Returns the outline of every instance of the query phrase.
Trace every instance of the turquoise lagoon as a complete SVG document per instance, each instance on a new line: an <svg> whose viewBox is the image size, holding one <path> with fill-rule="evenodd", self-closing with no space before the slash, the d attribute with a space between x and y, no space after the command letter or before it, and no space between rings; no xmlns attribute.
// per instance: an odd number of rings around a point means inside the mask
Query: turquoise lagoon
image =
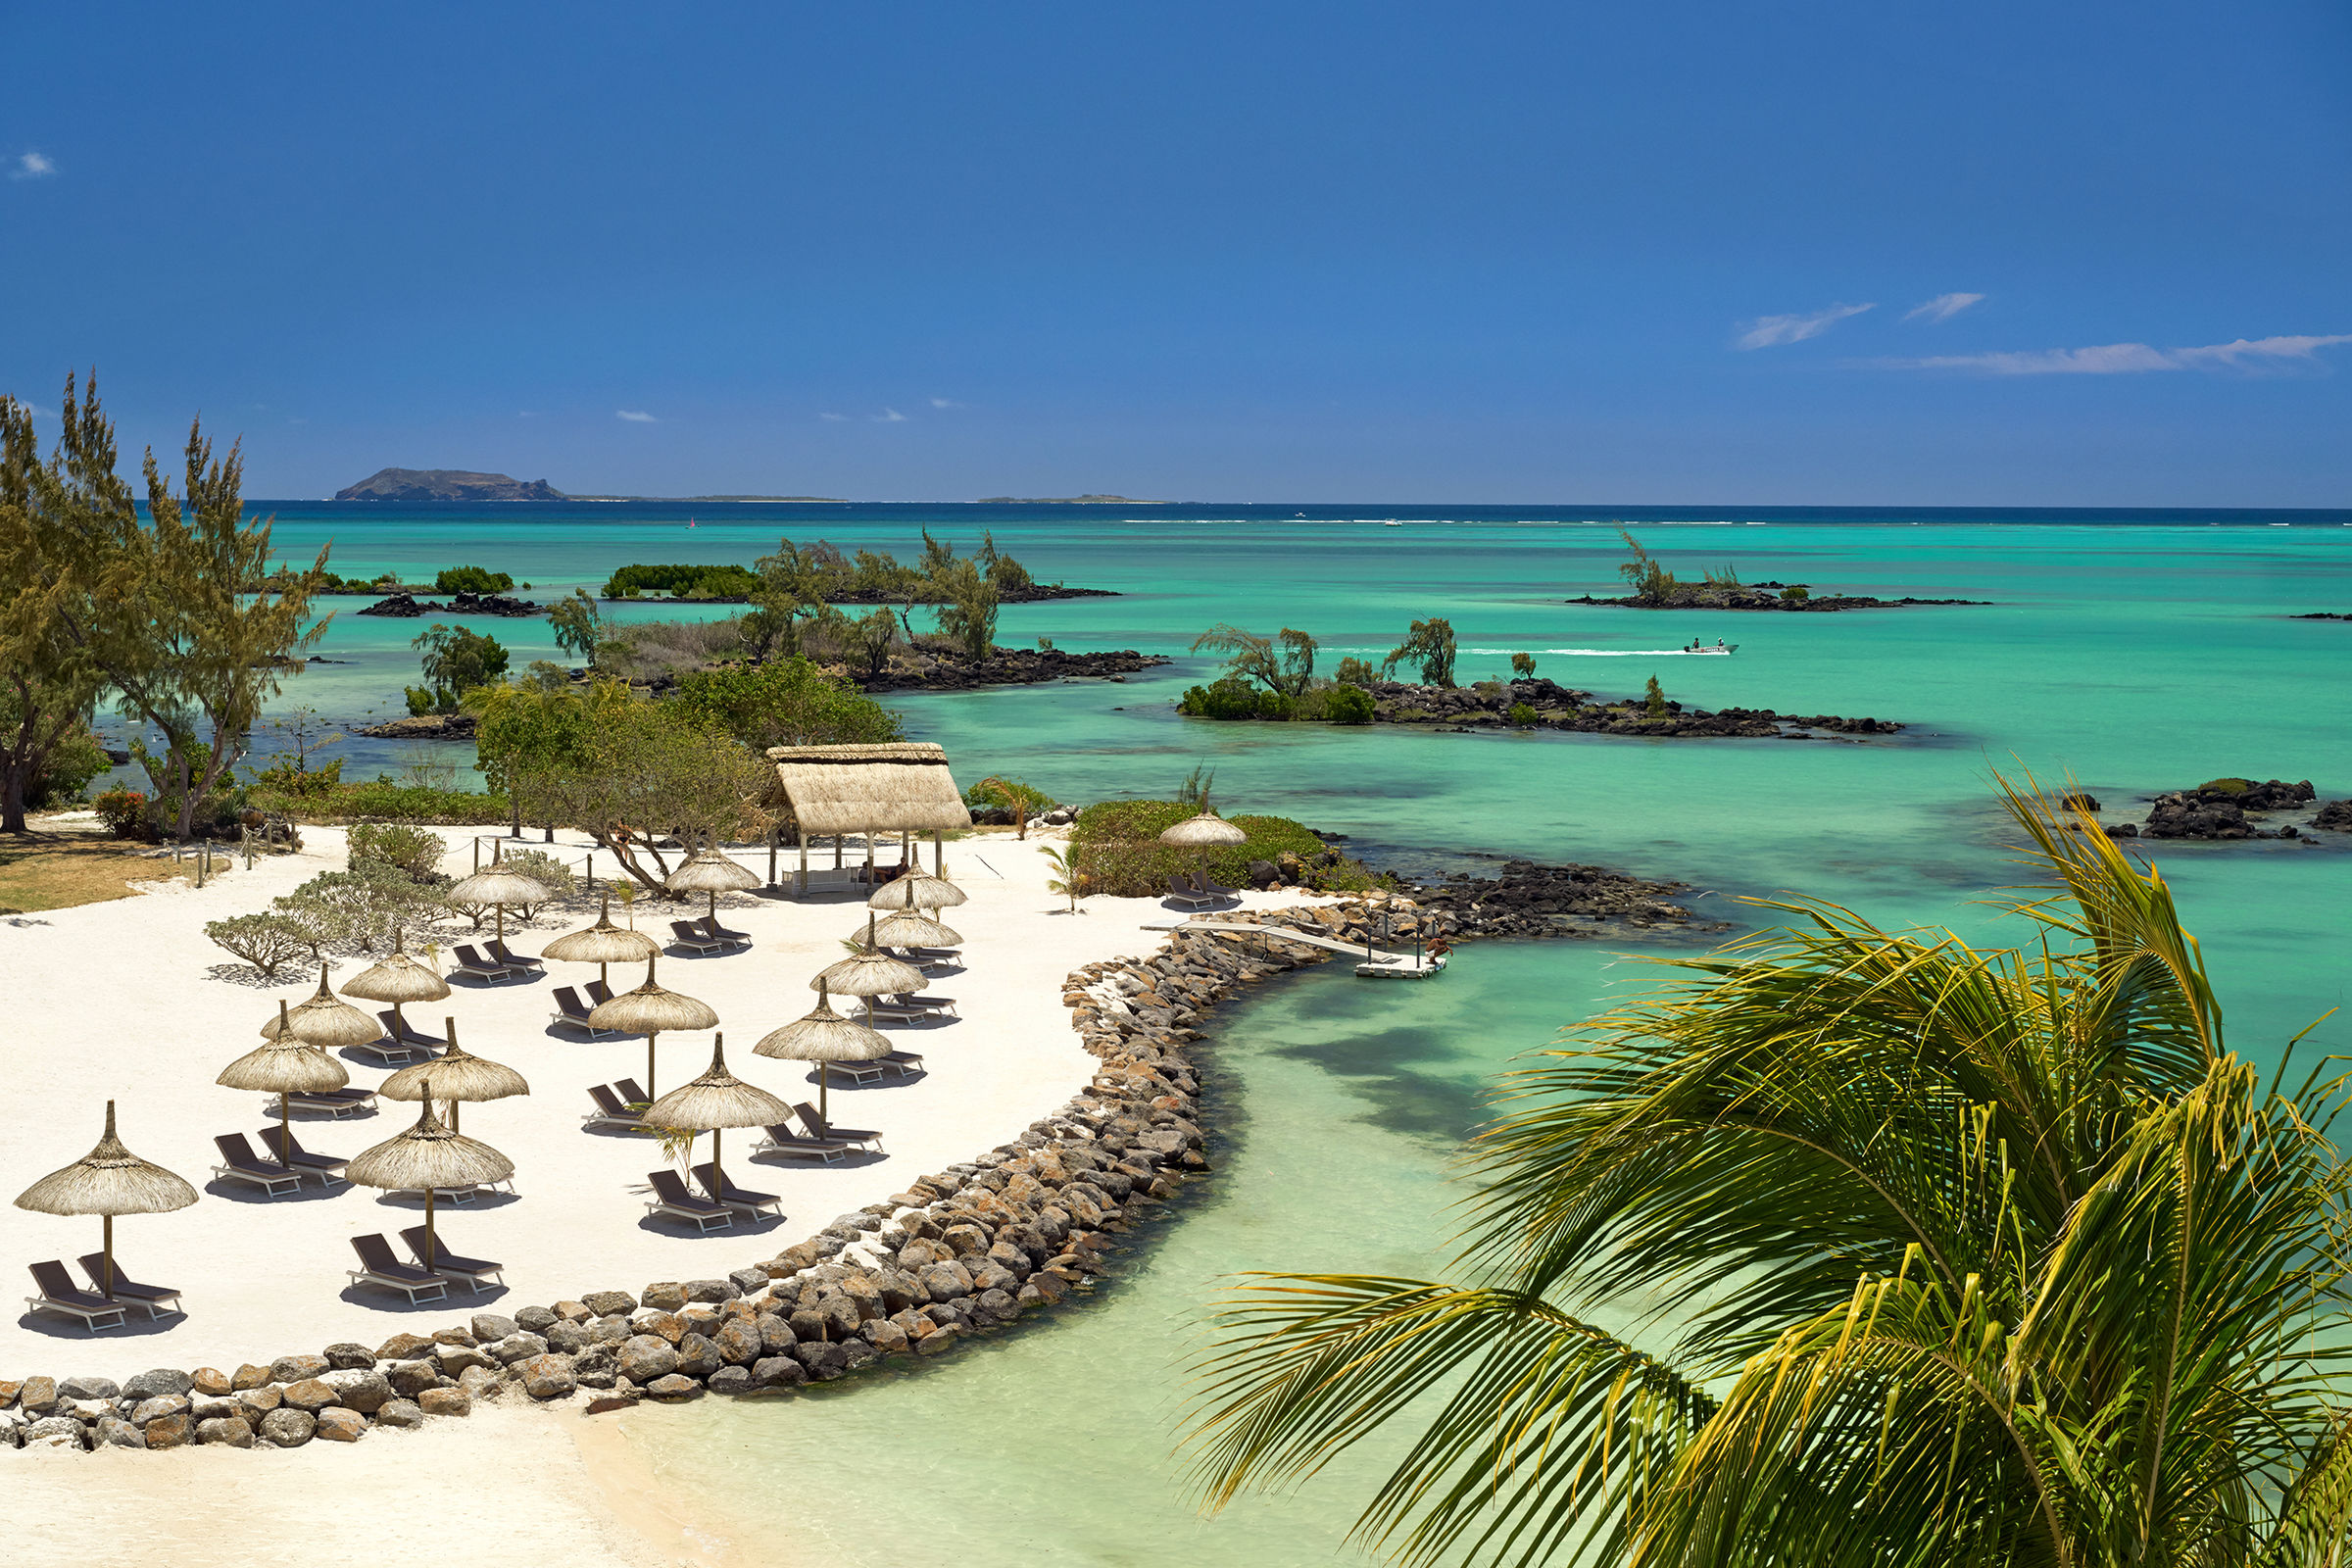
<svg viewBox="0 0 2352 1568"><path fill-rule="evenodd" d="M1006 609L998 640L1169 653L1178 663L1130 680L896 700L913 735L944 742L963 773L1009 772L1072 801L1169 793L1195 764L1212 765L1222 806L1290 813L1413 868L1470 867L1494 855L1593 861L1691 882L1699 911L1757 920L1737 899L1793 890L1852 905L1882 922L1949 924L1982 941L2012 933L1978 902L2010 874L1988 784L1993 768L2073 777L2110 803L2229 773L2312 779L2326 799L2352 793L2352 624L2288 619L2301 611L2352 611L2352 514L2006 514L1338 508L1070 508L686 506L393 508L280 504L279 545L305 557L332 535L338 570L417 574L471 561L562 592L630 561L749 561L782 534L913 553L921 524L971 546L984 525L1041 578L1120 590L1124 597ZM1219 1166L1085 1307L911 1371L789 1401L634 1413L626 1430L683 1503L707 1509L760 1560L826 1555L852 1568L899 1561L950 1539L970 1565L1325 1561L1341 1546L1359 1488L1347 1475L1201 1523L1190 1512L1172 1451L1183 1356L1218 1276L1249 1267L1438 1270L1455 1200L1446 1161L1494 1075L1643 972L1636 955L1555 944L1470 948L1436 985L1386 989L1327 971L1280 981L1227 1010L1209 1054L1218 1093ZM1454 622L1463 681L1505 673L1511 651L1535 653L1542 674L1615 697L1654 674L1678 700L1896 718L1912 728L1889 743L1672 742L1206 724L1176 717L1169 701L1215 666L1185 649L1212 621L1313 632L1326 660L1385 654L1417 616ZM2143 847L2162 864L2215 969L2235 1049L2270 1063L2296 1029L2346 1002L2352 928L2352 844ZM1612 590L1621 516L1677 571L1733 564L1746 580L1807 581L1820 590L1992 600L1991 605L1809 615L1660 614L1561 603ZM418 624L337 615L314 667L287 694L340 719L396 707ZM540 622L498 622L518 660L553 656ZM1693 635L1740 644L1732 660L1674 655ZM352 743L362 772L400 761L395 749ZM2331 1021L2315 1043L2342 1052L2347 1030Z"/></svg>

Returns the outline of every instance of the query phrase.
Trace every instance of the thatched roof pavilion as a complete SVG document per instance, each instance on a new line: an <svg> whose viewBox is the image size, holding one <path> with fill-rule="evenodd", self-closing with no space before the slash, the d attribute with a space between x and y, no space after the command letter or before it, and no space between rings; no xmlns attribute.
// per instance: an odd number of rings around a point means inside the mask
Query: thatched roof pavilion
<svg viewBox="0 0 2352 1568"><path fill-rule="evenodd" d="M913 835L932 835L936 871L944 860L940 834L970 825L970 813L950 771L946 750L934 743L879 744L771 748L765 755L776 769L776 784L760 803L781 814L783 831L796 839L802 852L798 888L805 893L808 883L808 849L810 838L833 838L836 869L842 868L842 841L851 834L866 839L868 866L872 864L874 839L888 833L902 837L902 863L910 863Z"/></svg>

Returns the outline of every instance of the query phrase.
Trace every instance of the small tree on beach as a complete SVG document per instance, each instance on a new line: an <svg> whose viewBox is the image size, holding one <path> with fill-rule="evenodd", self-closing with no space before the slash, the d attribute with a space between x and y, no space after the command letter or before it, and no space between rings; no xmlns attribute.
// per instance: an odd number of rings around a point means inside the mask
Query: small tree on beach
<svg viewBox="0 0 2352 1568"><path fill-rule="evenodd" d="M1653 719L1663 719L1671 715L1669 703L1656 676L1652 674L1646 681L1644 700L1645 718Z"/></svg>
<svg viewBox="0 0 2352 1568"><path fill-rule="evenodd" d="M617 683L602 683L592 697L591 720L583 743L550 771L541 784L552 814L586 831L646 893L664 897L671 864L661 844L671 837L687 845L759 837L770 820L757 801L773 783L773 771L739 741L701 722L686 708L635 697Z"/></svg>
<svg viewBox="0 0 2352 1568"><path fill-rule="evenodd" d="M1228 655L1227 673L1258 683L1271 692L1292 697L1303 696L1311 687L1318 643L1309 633L1284 627L1273 640L1226 623L1219 623L1198 637L1191 646L1192 652L1212 652Z"/></svg>
<svg viewBox="0 0 2352 1568"><path fill-rule="evenodd" d="M25 809L53 755L89 726L104 676L73 633L68 615L87 590L71 537L55 512L36 503L36 476L42 467L28 406L0 397L0 832L26 833Z"/></svg>
<svg viewBox="0 0 2352 1568"><path fill-rule="evenodd" d="M1537 666L1535 658L1530 653L1519 652L1511 654L1511 666L1514 679L1529 679L1535 675Z"/></svg>
<svg viewBox="0 0 2352 1568"><path fill-rule="evenodd" d="M456 712L466 694L499 681L509 666L509 651L493 637L437 622L411 642L413 647L422 651L421 666L426 686L408 690L410 712Z"/></svg>
<svg viewBox="0 0 2352 1568"><path fill-rule="evenodd" d="M971 561L953 558L929 577L930 586L940 597L935 613L940 631L952 639L962 653L974 661L985 660L991 652L999 603L999 591Z"/></svg>
<svg viewBox="0 0 2352 1568"><path fill-rule="evenodd" d="M571 655L592 667L605 635L597 602L584 589L575 589L572 595L552 604L548 612L550 629L559 650Z"/></svg>
<svg viewBox="0 0 2352 1568"><path fill-rule="evenodd" d="M1077 846L1072 845L1062 849L1041 845L1041 852L1047 858L1054 873L1048 883L1049 891L1068 897L1068 912L1081 913L1079 903L1084 894L1087 878L1079 863L1081 852Z"/></svg>
<svg viewBox="0 0 2352 1568"><path fill-rule="evenodd" d="M1383 663L1383 674L1391 674L1399 663L1410 662L1420 665L1423 684L1448 689L1454 685L1453 670L1456 653L1456 638L1448 620L1441 617L1412 621L1405 641L1388 655Z"/></svg>
<svg viewBox="0 0 2352 1568"><path fill-rule="evenodd" d="M1360 658L1351 656L1342 659L1335 673L1335 683L1362 688L1367 687L1380 677L1379 672L1371 662Z"/></svg>

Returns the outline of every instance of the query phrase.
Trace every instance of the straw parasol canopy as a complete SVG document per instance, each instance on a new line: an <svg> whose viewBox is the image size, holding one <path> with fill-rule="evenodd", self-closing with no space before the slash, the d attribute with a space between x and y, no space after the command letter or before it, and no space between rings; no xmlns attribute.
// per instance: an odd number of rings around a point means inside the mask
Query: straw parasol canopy
<svg viewBox="0 0 2352 1568"><path fill-rule="evenodd" d="M951 880L917 870L879 886L868 898L868 907L882 910L928 909L959 906L966 902L968 896Z"/></svg>
<svg viewBox="0 0 2352 1568"><path fill-rule="evenodd" d="M115 1102L107 1102L103 1136L91 1152L76 1161L40 1179L16 1199L16 1206L31 1211L66 1216L103 1215L104 1265L101 1280L101 1293L111 1299L114 1294L113 1218L119 1214L167 1212L193 1204L199 1196L191 1185L176 1175L129 1152L117 1137Z"/></svg>
<svg viewBox="0 0 2352 1568"><path fill-rule="evenodd" d="M544 884L522 873L507 868L496 857L504 852L501 845L494 853L493 864L456 882L445 895L450 904L493 905L497 910L497 939L503 944L504 909L511 905L544 904L553 897L553 892Z"/></svg>
<svg viewBox="0 0 2352 1568"><path fill-rule="evenodd" d="M231 1062L216 1079L217 1084L233 1089L278 1094L281 1136L280 1161L290 1164L290 1126L286 1097L293 1092L313 1092L341 1088L349 1084L349 1073L343 1063L303 1039L288 1019L286 1004L281 1000L278 1026L266 1044Z"/></svg>
<svg viewBox="0 0 2352 1568"><path fill-rule="evenodd" d="M827 1095L829 1062L835 1060L875 1060L889 1054L892 1049L889 1039L865 1024L846 1018L831 1009L825 986L820 977L818 1005L803 1018L771 1032L754 1047L756 1055L817 1062L820 1090L820 1115L829 1116Z"/></svg>
<svg viewBox="0 0 2352 1568"><path fill-rule="evenodd" d="M384 1033L376 1020L336 997L329 987L326 968L322 962L318 992L288 1012L282 1004L279 1015L267 1021L259 1031L265 1039L277 1039L281 1028L291 1028L296 1039L324 1051L371 1043Z"/></svg>
<svg viewBox="0 0 2352 1568"><path fill-rule="evenodd" d="M761 885L758 875L711 848L697 852L666 878L665 885L673 892L705 891L710 897L707 913L715 918L715 895L720 892L744 891Z"/></svg>
<svg viewBox="0 0 2352 1568"><path fill-rule="evenodd" d="M734 1076L723 1062L723 1034L714 1035L711 1064L701 1076L653 1102L641 1115L642 1121L657 1127L688 1133L710 1132L713 1140L711 1197L718 1198L725 1190L720 1160L720 1132L727 1127L763 1127L789 1119L789 1106L774 1096Z"/></svg>
<svg viewBox="0 0 2352 1568"><path fill-rule="evenodd" d="M386 1079L377 1092L388 1098L405 1101L420 1100L428 1077L435 1095L451 1103L450 1129L454 1132L459 1128L458 1102L487 1102L530 1093L527 1083L515 1069L466 1053L458 1044L454 1018L445 1019L449 1047L441 1056L401 1069Z"/></svg>
<svg viewBox="0 0 2352 1568"><path fill-rule="evenodd" d="M406 1034L403 1008L405 1003L446 1000L452 990L436 969L400 950L346 982L344 996L391 1004L402 1034Z"/></svg>
<svg viewBox="0 0 2352 1568"><path fill-rule="evenodd" d="M957 932L934 919L909 911L898 913L878 922L870 922L865 936L871 945L893 948L952 948L961 946L964 940Z"/></svg>
<svg viewBox="0 0 2352 1568"><path fill-rule="evenodd" d="M515 1170L511 1160L493 1148L441 1125L433 1113L432 1099L440 1090L427 1086L416 1124L392 1139L368 1149L349 1162L344 1173L351 1182L392 1191L424 1191L428 1258L434 1255L434 1201L437 1189L466 1188L510 1179Z"/></svg>
<svg viewBox="0 0 2352 1568"><path fill-rule="evenodd" d="M810 982L811 989L860 998L915 992L921 987L922 977L916 968L879 952L867 950L829 966Z"/></svg>
<svg viewBox="0 0 2352 1568"><path fill-rule="evenodd" d="M1158 835L1160 842L1178 847L1204 849L1242 844L1247 838L1246 831L1205 809L1197 815L1174 824Z"/></svg>
<svg viewBox="0 0 2352 1568"><path fill-rule="evenodd" d="M655 1095L656 1044L660 1032L715 1028L718 1022L717 1014L704 1003L661 987L655 977L656 959L648 957L648 977L642 985L597 1005L587 1016L590 1027L648 1037L647 1091Z"/></svg>
<svg viewBox="0 0 2352 1568"><path fill-rule="evenodd" d="M662 950L654 939L634 930L614 926L609 919L610 895L606 896L601 907L599 920L592 926L561 936L543 946L541 956L566 962L597 962L600 966L600 980L609 983L608 965L612 962L651 961Z"/></svg>

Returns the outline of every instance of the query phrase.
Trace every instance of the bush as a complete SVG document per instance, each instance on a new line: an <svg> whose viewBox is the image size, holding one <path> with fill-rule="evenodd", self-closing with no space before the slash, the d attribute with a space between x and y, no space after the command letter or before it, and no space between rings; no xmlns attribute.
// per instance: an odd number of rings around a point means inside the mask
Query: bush
<svg viewBox="0 0 2352 1568"><path fill-rule="evenodd" d="M40 770L26 783L25 806L36 808L57 807L78 799L83 788L112 765L111 760L93 733L83 729L62 736L45 758Z"/></svg>
<svg viewBox="0 0 2352 1568"><path fill-rule="evenodd" d="M2255 786L2252 780L2239 777L2223 777L2206 781L2198 787L2198 794L2241 795L2250 792Z"/></svg>
<svg viewBox="0 0 2352 1568"><path fill-rule="evenodd" d="M506 868L529 877L547 886L557 900L569 898L577 889L577 877L570 867L556 858L539 851L507 851L500 858ZM514 906L524 920L534 917L543 905Z"/></svg>
<svg viewBox="0 0 2352 1568"><path fill-rule="evenodd" d="M291 761L280 762L262 769L254 775L254 784L297 799L317 799L331 795L340 784L343 759L337 759L317 768L304 768Z"/></svg>
<svg viewBox="0 0 2352 1568"><path fill-rule="evenodd" d="M1371 694L1352 684L1343 684L1332 687L1325 699L1325 716L1329 722L1344 724L1364 724L1373 721L1377 705Z"/></svg>
<svg viewBox="0 0 2352 1568"><path fill-rule="evenodd" d="M1524 703L1514 703L1507 711L1506 718L1511 725L1519 727L1533 727L1539 722L1539 715L1533 707Z"/></svg>
<svg viewBox="0 0 2352 1568"><path fill-rule="evenodd" d="M493 572L478 566L466 565L440 570L435 580L434 592L445 594L469 593L478 595L507 592L514 587L514 579L506 572Z"/></svg>
<svg viewBox="0 0 2352 1568"><path fill-rule="evenodd" d="M1297 715L1298 701L1282 693L1261 689L1237 676L1225 676L1208 687L1191 687L1177 705L1182 714L1220 720L1250 720L1288 721Z"/></svg>
<svg viewBox="0 0 2352 1568"><path fill-rule="evenodd" d="M758 752L773 746L889 743L903 738L900 716L847 683L834 679L805 658L794 658L752 665L733 664L713 670L691 670L679 676L675 695L663 700L668 707L699 724L718 729Z"/></svg>
<svg viewBox="0 0 2352 1568"><path fill-rule="evenodd" d="M1536 673L1536 661L1532 655L1524 652L1518 652L1511 655L1511 666L1514 679L1531 679Z"/></svg>
<svg viewBox="0 0 2352 1568"><path fill-rule="evenodd" d="M316 956L319 949L336 943L354 942L368 950L395 925L416 924L428 920L444 906L438 897L419 886L403 871L378 861L361 860L350 869L322 873L273 902L276 910L302 928L302 939Z"/></svg>
<svg viewBox="0 0 2352 1568"><path fill-rule="evenodd" d="M676 597L703 600L747 600L760 587L760 577L750 569L736 564L631 564L612 572L602 591L605 599L637 598L648 592L667 592Z"/></svg>
<svg viewBox="0 0 2352 1568"><path fill-rule="evenodd" d="M1341 660L1335 674L1335 680L1341 685L1352 685L1360 688L1367 687L1379 677L1376 669L1368 661L1354 657L1348 657Z"/></svg>
<svg viewBox="0 0 2352 1568"><path fill-rule="evenodd" d="M964 792L963 801L968 808L1004 810L1006 824L1014 823L1012 808L1017 806L1020 813L1018 820L1024 820L1051 809L1057 804L1050 794L1019 781L991 775L972 785Z"/></svg>
<svg viewBox="0 0 2352 1568"><path fill-rule="evenodd" d="M1097 804L1078 814L1071 840L1089 896L1161 897L1171 876L1189 873L1201 865L1202 851L1158 843L1158 832L1198 812L1193 804L1161 801L1122 801ZM1386 885L1386 879L1331 850L1310 830L1291 818L1242 814L1227 818L1247 834L1244 843L1207 850L1206 862L1211 879L1229 886L1246 885L1251 860L1277 861L1287 853L1305 864L1309 883L1321 891L1360 890Z"/></svg>
<svg viewBox="0 0 2352 1568"><path fill-rule="evenodd" d="M257 913L209 922L204 926L208 937L233 956L252 965L265 979L274 979L279 969L314 945L302 927L282 914Z"/></svg>
<svg viewBox="0 0 2352 1568"><path fill-rule="evenodd" d="M159 836L150 808L150 798L143 792L119 787L103 792L93 799L92 804L103 824L115 837L152 842Z"/></svg>
<svg viewBox="0 0 2352 1568"><path fill-rule="evenodd" d="M1809 601L1809 591L1804 584L1791 584L1783 588L1779 597L1786 603L1803 603Z"/></svg>
<svg viewBox="0 0 2352 1568"><path fill-rule="evenodd" d="M367 862L390 866L417 882L436 880L446 848L438 834L406 823L362 823L354 824L349 833L349 867L359 869Z"/></svg>
<svg viewBox="0 0 2352 1568"><path fill-rule="evenodd" d="M330 796L304 798L257 787L250 794L249 805L312 823L368 820L458 824L496 824L511 820L510 799L503 793L484 794L420 785L396 783L385 775L370 783L343 784Z"/></svg>

